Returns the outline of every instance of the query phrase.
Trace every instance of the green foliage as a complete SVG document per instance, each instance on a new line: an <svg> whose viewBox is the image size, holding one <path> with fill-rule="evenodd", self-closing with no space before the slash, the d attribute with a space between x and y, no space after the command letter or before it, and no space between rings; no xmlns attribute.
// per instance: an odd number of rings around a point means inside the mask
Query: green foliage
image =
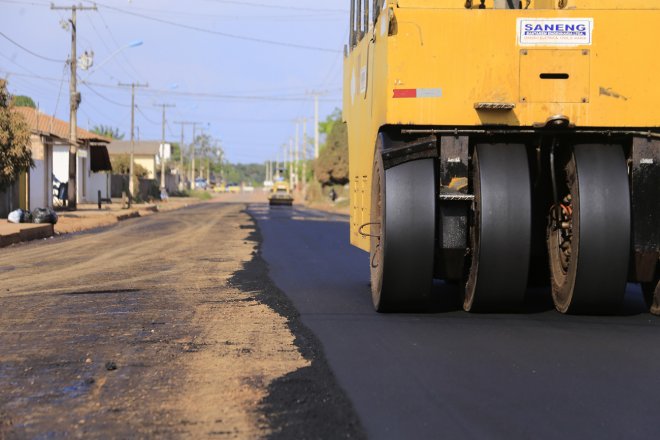
<svg viewBox="0 0 660 440"><path fill-rule="evenodd" d="M330 134L335 124L342 121L342 113L339 108L335 108L335 109L331 114L327 116L325 121L319 122L319 130L320 134L326 135L326 136Z"/></svg>
<svg viewBox="0 0 660 440"><path fill-rule="evenodd" d="M124 133L120 133L118 128L113 127L104 125L98 125L93 127L90 131L93 133L97 134L113 139L121 140L124 139Z"/></svg>
<svg viewBox="0 0 660 440"><path fill-rule="evenodd" d="M208 191L200 190L194 190L190 192L190 196L201 200L209 200L213 197L212 196Z"/></svg>
<svg viewBox="0 0 660 440"><path fill-rule="evenodd" d="M171 161L179 161L181 157L181 148L179 143L170 143L172 152L171 153Z"/></svg>
<svg viewBox="0 0 660 440"><path fill-rule="evenodd" d="M321 184L325 186L334 184L341 185L347 184L349 180L348 169L348 143L347 128L345 123L341 122L341 115L335 112L334 117L336 118L332 124L324 146L319 153L319 157L315 164L315 170L317 178Z"/></svg>
<svg viewBox="0 0 660 440"><path fill-rule="evenodd" d="M6 82L0 79L0 190L4 189L14 182L20 173L26 171L34 165L31 155L30 144L30 131L27 123L22 116L12 111L13 104L6 88Z"/></svg>
<svg viewBox="0 0 660 440"><path fill-rule="evenodd" d="M112 155L110 158L113 171L114 174L122 174L126 175L130 173L130 154L121 154L119 155ZM137 163L134 163L134 172L136 177L145 177L148 175L148 171L144 167Z"/></svg>
<svg viewBox="0 0 660 440"><path fill-rule="evenodd" d="M265 178L265 164L229 164L225 163L222 168L222 174L226 182L239 184L242 183L248 184L254 186L261 186Z"/></svg>
<svg viewBox="0 0 660 440"><path fill-rule="evenodd" d="M28 96L22 95L17 95L12 98L13 105L17 107L26 107L35 108L36 110L36 105L32 98Z"/></svg>

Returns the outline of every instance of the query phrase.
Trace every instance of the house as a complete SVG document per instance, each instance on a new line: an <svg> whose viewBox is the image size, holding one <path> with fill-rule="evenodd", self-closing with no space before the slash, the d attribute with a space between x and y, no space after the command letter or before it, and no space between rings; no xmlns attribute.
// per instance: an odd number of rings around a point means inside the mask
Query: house
<svg viewBox="0 0 660 440"><path fill-rule="evenodd" d="M32 133L31 140L32 153L35 167L29 171L29 177L27 187L27 208L53 206L53 186L55 182L69 182L69 123L29 107L17 107L13 110L23 115ZM77 203L97 203L100 190L102 198L109 198L111 164L106 146L111 140L78 127L77 133L78 143L77 156L76 197Z"/></svg>
<svg viewBox="0 0 660 440"><path fill-rule="evenodd" d="M125 141L113 140L108 146L108 151L110 156L130 154L133 152L134 159L134 163L141 166L147 170L147 174L146 178L151 179L157 179L160 172L160 161L162 145L164 146L164 154L166 162L171 156L171 145L167 143L163 144L159 141L134 141L134 147L131 141Z"/></svg>

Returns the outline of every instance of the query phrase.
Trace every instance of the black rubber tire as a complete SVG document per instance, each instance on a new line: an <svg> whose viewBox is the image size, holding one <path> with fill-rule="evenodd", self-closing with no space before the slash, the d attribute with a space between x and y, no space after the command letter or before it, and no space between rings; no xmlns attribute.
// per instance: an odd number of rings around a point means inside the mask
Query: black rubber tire
<svg viewBox="0 0 660 440"><path fill-rule="evenodd" d="M370 246L371 289L374 308L379 312L397 312L421 310L430 297L433 279L436 211L435 170L433 159L423 159L405 163L386 170L383 168L382 151L387 145L387 137L381 133L378 139L375 154L372 176Z"/></svg>
<svg viewBox="0 0 660 440"><path fill-rule="evenodd" d="M572 198L572 234L569 261L562 266L559 248L559 232L549 223L547 236L553 301L557 310L563 313L578 313L587 314L616 312L621 307L625 292L628 270L631 234L630 194L626 162L622 147L618 145L582 144L575 145L565 170L566 184Z"/></svg>
<svg viewBox="0 0 660 440"><path fill-rule="evenodd" d="M519 307L524 301L527 285L531 248L532 207L530 174L526 149L523 144L477 144L473 156L473 185L475 197L473 221L470 230L472 257L463 305L465 311L482 311L509 310Z"/></svg>

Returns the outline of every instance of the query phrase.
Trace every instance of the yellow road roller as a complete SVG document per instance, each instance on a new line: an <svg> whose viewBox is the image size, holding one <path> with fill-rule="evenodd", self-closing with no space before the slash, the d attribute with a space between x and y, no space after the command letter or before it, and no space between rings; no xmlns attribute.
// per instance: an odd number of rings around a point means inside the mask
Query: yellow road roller
<svg viewBox="0 0 660 440"><path fill-rule="evenodd" d="M288 183L284 181L279 181L274 183L272 187L268 196L269 204L270 206L281 205L292 206L294 198L292 194Z"/></svg>
<svg viewBox="0 0 660 440"><path fill-rule="evenodd" d="M660 212L660 58L656 49L660 41L660 1L636 0L350 0L350 38L345 48L343 114L349 137L351 243L370 253L372 297L376 311L393 312L424 308L431 298L434 278L463 286L462 305L466 311L511 311L521 307L530 284L550 284L555 308L562 313L615 313L621 307L628 282L641 284L650 309L659 314Z"/></svg>

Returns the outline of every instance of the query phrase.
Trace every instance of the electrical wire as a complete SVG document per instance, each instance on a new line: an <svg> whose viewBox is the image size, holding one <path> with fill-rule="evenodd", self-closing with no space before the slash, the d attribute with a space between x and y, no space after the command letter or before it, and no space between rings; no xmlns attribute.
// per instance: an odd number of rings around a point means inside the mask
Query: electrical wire
<svg viewBox="0 0 660 440"><path fill-rule="evenodd" d="M109 47L110 46L103 37L100 32L96 26L95 22L91 13L88 20L93 30L98 37L101 42L108 52L111 53L115 51ZM125 74L130 77L132 76L124 66L122 63L118 63L118 65ZM108 74L111 79L116 79L112 75ZM111 34L111 38L113 38L112 36Z"/></svg>
<svg viewBox="0 0 660 440"><path fill-rule="evenodd" d="M143 116L146 121L154 125L159 125L159 123L154 121L147 116L141 109L139 105L136 104L135 106L139 113Z"/></svg>
<svg viewBox="0 0 660 440"><path fill-rule="evenodd" d="M80 80L80 84L84 86L93 93L99 97L107 102L117 106L128 108L130 108L130 105L117 102L108 98L101 94L91 87L88 83L81 81Z"/></svg>
<svg viewBox="0 0 660 440"><path fill-rule="evenodd" d="M206 1L215 3L232 4L241 6L245 6L263 8L268 8L280 10L292 10L314 12L321 12L344 13L348 13L348 10L332 9L310 8L292 6L288 6L269 4L231 0L206 0Z"/></svg>
<svg viewBox="0 0 660 440"><path fill-rule="evenodd" d="M229 38L260 43L292 48L325 52L336 53L341 51L333 49L277 41L254 37L244 36L222 32L185 24L150 16L145 14L129 11L100 3L95 2L98 6L124 14L139 17L148 20L170 25L181 28L205 33Z"/></svg>
<svg viewBox="0 0 660 440"><path fill-rule="evenodd" d="M28 53L38 58L51 62L59 63L63 63L66 61L46 57L36 53L28 49L12 39L2 32L0 32L0 36L1 36L16 46Z"/></svg>
<svg viewBox="0 0 660 440"><path fill-rule="evenodd" d="M67 70L67 66L65 65L63 70L62 77L61 79L57 97L55 107L53 114L56 117L57 113L61 96L61 95L65 77L66 79Z"/></svg>
<svg viewBox="0 0 660 440"><path fill-rule="evenodd" d="M117 47L118 49L122 47L118 42L113 33L110 27L105 20L103 15L99 10L99 14L98 14L110 37ZM133 71L136 74L137 78L143 78L139 71L133 65L125 54L119 51L119 55ZM96 5L96 2L87 2L92 3Z"/></svg>

